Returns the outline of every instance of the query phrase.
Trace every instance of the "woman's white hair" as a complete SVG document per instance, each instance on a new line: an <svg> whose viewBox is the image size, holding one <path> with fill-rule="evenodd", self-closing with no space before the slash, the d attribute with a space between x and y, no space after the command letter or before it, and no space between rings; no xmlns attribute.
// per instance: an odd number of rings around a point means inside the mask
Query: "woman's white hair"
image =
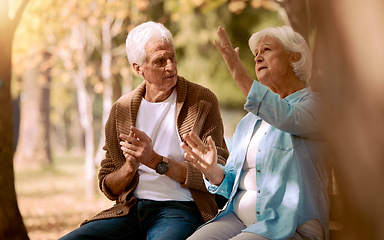
<svg viewBox="0 0 384 240"><path fill-rule="evenodd" d="M290 53L295 52L300 53L300 60L293 63L293 70L296 76L308 86L311 77L312 65L312 55L310 50L304 38L298 33L294 31L291 27L287 26L282 26L284 27L267 28L258 32L254 33L250 38L248 43L251 51L255 56L255 52L258 43L260 39L266 36L269 36L276 39L280 41L285 50Z"/></svg>
<svg viewBox="0 0 384 240"><path fill-rule="evenodd" d="M147 56L145 48L146 48L146 45L151 38L154 37L160 40L164 40L170 42L174 45L173 37L170 31L162 24L150 21L141 24L132 29L129 33L126 40L126 51L128 60L131 64L135 63L141 66L144 62Z"/></svg>

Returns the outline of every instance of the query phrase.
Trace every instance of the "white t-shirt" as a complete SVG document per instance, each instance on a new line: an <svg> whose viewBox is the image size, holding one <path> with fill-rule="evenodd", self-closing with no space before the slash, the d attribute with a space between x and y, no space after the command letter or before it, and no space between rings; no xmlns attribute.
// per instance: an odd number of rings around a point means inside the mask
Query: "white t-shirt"
<svg viewBox="0 0 384 240"><path fill-rule="evenodd" d="M147 134L152 139L153 149L159 155L178 161L184 161L184 152L180 146L181 140L176 125L176 104L177 94L175 89L170 96L164 102L153 103L146 101L143 97L138 111L136 123L136 127ZM156 173L156 171L142 164L139 165L138 172L140 175L138 186L134 189L134 196L140 199L144 199L162 201L174 200L177 201L193 201L190 191L186 188L182 188L178 182L172 179L167 176Z"/></svg>
<svg viewBox="0 0 384 240"><path fill-rule="evenodd" d="M267 132L268 128L270 125L263 120L259 128L254 134L248 146L246 157L242 170L238 190L235 197L234 204L234 212L237 216L247 227L252 224L257 222L256 213L257 190L256 173L256 156L259 144L262 138Z"/></svg>

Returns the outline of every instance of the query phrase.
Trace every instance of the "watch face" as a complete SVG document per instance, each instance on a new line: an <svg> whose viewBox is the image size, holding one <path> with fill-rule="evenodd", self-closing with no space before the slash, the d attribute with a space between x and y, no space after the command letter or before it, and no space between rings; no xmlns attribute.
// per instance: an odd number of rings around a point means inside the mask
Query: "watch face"
<svg viewBox="0 0 384 240"><path fill-rule="evenodd" d="M156 172L160 174L165 174L168 170L168 164L164 162L162 162L158 164L156 168Z"/></svg>

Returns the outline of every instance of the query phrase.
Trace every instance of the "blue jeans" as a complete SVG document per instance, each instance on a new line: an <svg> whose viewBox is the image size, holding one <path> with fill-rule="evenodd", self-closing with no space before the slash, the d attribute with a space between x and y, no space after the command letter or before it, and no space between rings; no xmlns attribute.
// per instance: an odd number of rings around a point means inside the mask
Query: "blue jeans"
<svg viewBox="0 0 384 240"><path fill-rule="evenodd" d="M129 214L125 216L107 219L96 220L88 223L64 236L59 240L80 240L87 239L98 240L96 239L105 240L109 239L118 240L138 240L142 239L155 240L184 240L188 237L204 222L194 202L170 201L161 201L139 200L137 204L131 208Z"/></svg>

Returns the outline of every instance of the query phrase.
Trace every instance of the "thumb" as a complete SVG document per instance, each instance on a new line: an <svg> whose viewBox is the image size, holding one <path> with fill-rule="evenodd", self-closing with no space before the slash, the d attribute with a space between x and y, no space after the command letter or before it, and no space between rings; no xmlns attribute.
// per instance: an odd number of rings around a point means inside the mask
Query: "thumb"
<svg viewBox="0 0 384 240"><path fill-rule="evenodd" d="M237 47L233 50L236 52L237 56L239 56L239 47Z"/></svg>

